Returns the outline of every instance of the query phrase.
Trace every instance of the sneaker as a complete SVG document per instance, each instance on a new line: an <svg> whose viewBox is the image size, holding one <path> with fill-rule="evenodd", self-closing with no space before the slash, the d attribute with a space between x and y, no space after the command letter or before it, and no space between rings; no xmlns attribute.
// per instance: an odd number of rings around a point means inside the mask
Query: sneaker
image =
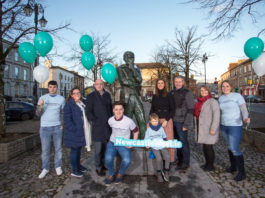
<svg viewBox="0 0 265 198"><path fill-rule="evenodd" d="M97 175L100 176L105 176L106 174L102 169L100 170L96 170Z"/></svg>
<svg viewBox="0 0 265 198"><path fill-rule="evenodd" d="M162 175L162 173L161 172L157 172L157 182L161 183L162 182L164 181Z"/></svg>
<svg viewBox="0 0 265 198"><path fill-rule="evenodd" d="M56 170L56 173L59 177L62 173L62 171L61 167L58 167L54 170Z"/></svg>
<svg viewBox="0 0 265 198"><path fill-rule="evenodd" d="M122 176L119 172L118 175L115 180L115 184L119 184L122 180L123 178L123 174Z"/></svg>
<svg viewBox="0 0 265 198"><path fill-rule="evenodd" d="M40 179L44 178L49 171L50 170L43 169L41 173L38 177Z"/></svg>
<svg viewBox="0 0 265 198"><path fill-rule="evenodd" d="M71 173L71 176L79 178L83 177L83 173L78 171L75 171Z"/></svg>
<svg viewBox="0 0 265 198"><path fill-rule="evenodd" d="M161 171L163 177L166 182L170 181L169 180L169 171L167 170L163 171Z"/></svg>
<svg viewBox="0 0 265 198"><path fill-rule="evenodd" d="M86 173L88 169L85 167L81 165L80 164L79 170L84 173L85 171Z"/></svg>
<svg viewBox="0 0 265 198"><path fill-rule="evenodd" d="M105 181L105 185L108 186L114 181L114 176L108 176L108 177Z"/></svg>

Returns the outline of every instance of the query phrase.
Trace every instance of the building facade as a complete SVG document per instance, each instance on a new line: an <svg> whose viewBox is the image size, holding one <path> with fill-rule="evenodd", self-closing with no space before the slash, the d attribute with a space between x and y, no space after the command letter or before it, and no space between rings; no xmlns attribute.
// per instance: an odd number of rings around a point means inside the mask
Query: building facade
<svg viewBox="0 0 265 198"><path fill-rule="evenodd" d="M76 72L72 72L74 71L71 72L74 74L74 87L75 87L79 88L83 96L84 94L84 77L80 75Z"/></svg>
<svg viewBox="0 0 265 198"><path fill-rule="evenodd" d="M4 95L12 100L16 100L18 98L25 98L32 97L33 95L33 85L34 87L33 74L31 64L27 63L23 60L21 58L19 55L18 50L18 46L16 45L9 53L7 57L6 58L6 65L5 65L3 78L4 84ZM11 44L9 41L4 40L3 44L4 48L4 52Z"/></svg>

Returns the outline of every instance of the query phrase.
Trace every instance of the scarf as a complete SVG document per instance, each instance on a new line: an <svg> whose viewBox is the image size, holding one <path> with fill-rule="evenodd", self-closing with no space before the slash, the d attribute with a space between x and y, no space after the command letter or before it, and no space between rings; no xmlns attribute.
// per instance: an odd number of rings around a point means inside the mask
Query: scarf
<svg viewBox="0 0 265 198"><path fill-rule="evenodd" d="M211 95L207 95L207 96L200 98L196 99L198 100L194 107L194 112L193 114L196 118L198 121L200 114L203 104L207 101L206 100L213 97Z"/></svg>
<svg viewBox="0 0 265 198"><path fill-rule="evenodd" d="M159 122L159 124L155 126L150 123L149 124L150 128L155 131L158 131L161 127L162 126Z"/></svg>

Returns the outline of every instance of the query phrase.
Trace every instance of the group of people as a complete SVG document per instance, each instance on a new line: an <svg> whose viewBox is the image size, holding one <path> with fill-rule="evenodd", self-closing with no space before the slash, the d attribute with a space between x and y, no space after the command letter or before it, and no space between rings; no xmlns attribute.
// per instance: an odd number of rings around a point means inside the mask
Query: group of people
<svg viewBox="0 0 265 198"><path fill-rule="evenodd" d="M166 81L162 79L158 79L156 83L156 91L152 98L149 120L144 138L147 139L159 139L168 140L177 139L182 142L182 148L178 149L157 147L147 148L151 150L155 156L158 182L169 181L169 171L171 166L176 165L176 170L185 173L190 165L190 151L188 137L188 132L193 132L195 127L195 140L202 145L205 161L201 168L206 171L210 171L214 170L214 161L215 155L213 145L217 143L220 129L228 146L228 152L231 166L225 170L231 173L238 171L234 179L240 181L246 178L244 166L244 159L239 147L242 134L242 129L243 121L249 124L250 122L246 105L244 98L238 93L233 93L231 84L227 81L223 81L221 85L222 93L218 100L212 98L210 90L207 86L200 87L196 104L195 105L193 93L185 87L184 79L179 76L174 79L174 89L168 92L167 88ZM51 139L53 140L55 150L54 163L57 176L62 174L62 137L64 136L64 142L65 146L71 149L69 156L72 169L71 175L75 177L82 177L87 168L81 165L80 161L81 149L88 144L88 138L84 136L89 133L91 127L91 136L94 147L95 169L98 176L105 176L108 169L108 173L105 183L108 185L121 182L125 173L131 162L131 147L114 145L115 137L121 137L127 139L138 139L139 134L139 130L133 120L124 114L125 106L122 102L116 102L112 104L111 96L104 88L104 84L102 80L96 80L94 83L95 91L88 95L86 101L82 101L81 93L79 88L73 88L65 104L64 98L57 94L57 85L56 81L50 81L48 84L49 93L39 98L37 111L41 119L41 123L40 134L42 146L42 171L38 178L44 178L50 169L49 159ZM114 160L118 152L121 157L122 161L119 169L115 175ZM63 124L64 126L64 135L63 134Z"/></svg>

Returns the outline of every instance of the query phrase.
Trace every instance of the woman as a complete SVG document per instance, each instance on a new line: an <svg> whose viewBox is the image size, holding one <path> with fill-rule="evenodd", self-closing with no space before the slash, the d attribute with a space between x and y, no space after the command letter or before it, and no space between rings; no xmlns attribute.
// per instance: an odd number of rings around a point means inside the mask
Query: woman
<svg viewBox="0 0 265 198"><path fill-rule="evenodd" d="M165 80L163 79L158 79L156 82L156 90L155 94L152 99L151 106L150 114L155 113L159 116L159 120L163 127L167 137L167 140L172 140L174 139L173 126L173 121L172 121L174 114L175 107L174 106L174 100L172 96L168 93ZM172 148L168 149L170 156L170 162L174 163L174 150L175 149Z"/></svg>
<svg viewBox="0 0 265 198"><path fill-rule="evenodd" d="M72 170L71 176L78 177L82 177L84 172L88 170L80 164L80 162L81 148L86 145L85 131L88 130L88 125L89 125L86 118L85 111L86 106L84 104L81 99L81 95L80 90L79 88L73 88L70 93L70 95L66 104L64 108L64 119L65 131L64 142L66 147L70 148L70 161L72 169Z"/></svg>
<svg viewBox="0 0 265 198"><path fill-rule="evenodd" d="M199 95L197 103L195 104L194 111L194 116L196 117L195 134L195 140L199 143L203 144L203 151L205 159L205 164L201 166L205 171L210 171L214 170L214 166L213 166L215 155L214 151L213 146L218 140L219 135L220 115L220 110L218 102L214 99L212 97L209 88L206 86L201 86L199 91Z"/></svg>
<svg viewBox="0 0 265 198"><path fill-rule="evenodd" d="M242 124L243 126L242 118L248 125L250 122L250 118L248 118L248 113L245 101L243 97L238 93L232 93L232 87L228 80L226 80L221 83L222 94L219 98L219 103L221 111L221 131L228 146L228 150L231 166L225 171L232 173L238 170L238 173L234 180L239 181L244 180L246 177L244 166L244 159L241 151L240 150L239 145L241 140L242 132Z"/></svg>

